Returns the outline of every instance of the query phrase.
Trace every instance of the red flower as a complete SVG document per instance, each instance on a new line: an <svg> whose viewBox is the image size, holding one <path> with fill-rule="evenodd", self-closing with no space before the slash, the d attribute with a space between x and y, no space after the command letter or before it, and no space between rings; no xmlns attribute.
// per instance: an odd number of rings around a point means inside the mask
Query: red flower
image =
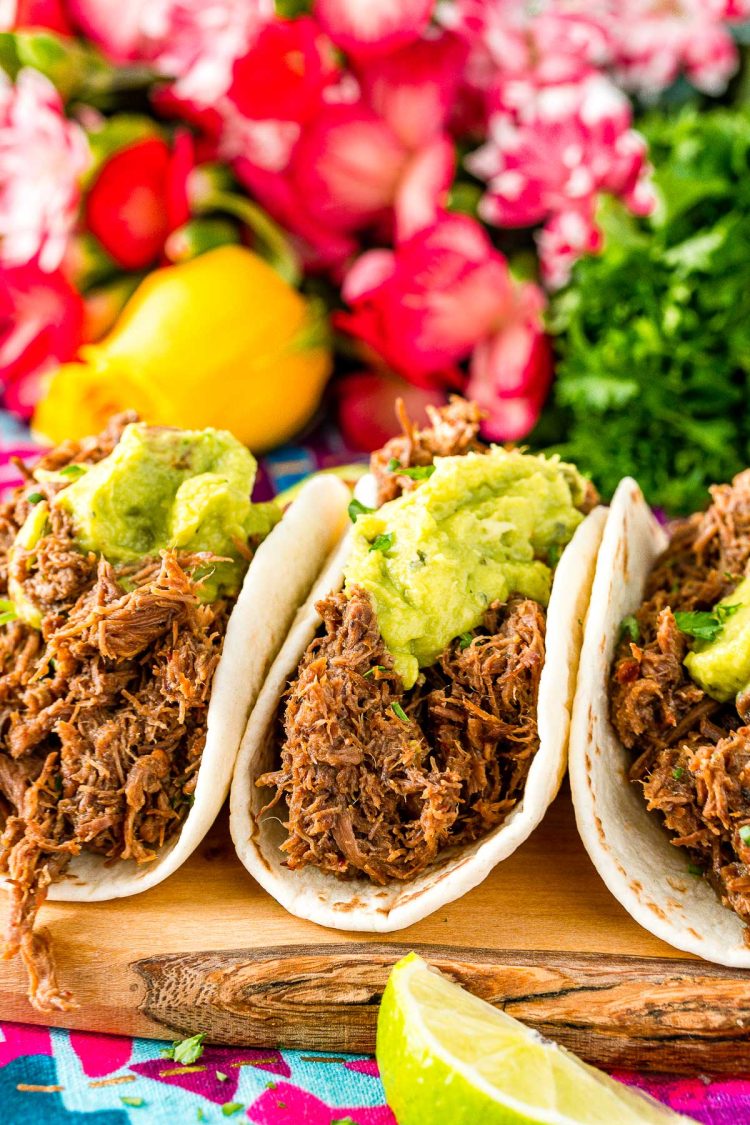
<svg viewBox="0 0 750 1125"><path fill-rule="evenodd" d="M3 388L5 407L29 417L39 392L39 377L47 370L73 357L80 343L83 318L83 304L80 296L71 286L60 271L42 272L34 262L19 266L0 268L0 382Z"/></svg>
<svg viewBox="0 0 750 1125"><path fill-rule="evenodd" d="M62 35L73 35L73 30L66 12L63 0L15 0L15 5L11 2L11 12L6 18L0 17L0 30L39 29L47 29Z"/></svg>
<svg viewBox="0 0 750 1125"><path fill-rule="evenodd" d="M261 30L255 43L246 54L235 62L229 96L242 116L254 119L271 119L302 123L311 120L321 107L323 91L339 74L332 46L313 19L302 17L295 20L275 19Z"/></svg>
<svg viewBox="0 0 750 1125"><path fill-rule="evenodd" d="M416 387L389 373L381 371L361 371L345 376L335 387L338 409L338 421L347 446L353 449L368 452L381 447L400 432L400 425L394 412L394 402L399 396L403 399L409 416L419 424L426 422L425 405L442 406L445 402L445 393L441 390Z"/></svg>
<svg viewBox="0 0 750 1125"><path fill-rule="evenodd" d="M134 143L118 151L105 162L92 185L85 203L85 218L88 227L118 264L129 270L144 269L160 258L167 235L189 219L187 182L193 163L192 143L189 134L182 132L177 135L172 150L162 138L155 136Z"/></svg>

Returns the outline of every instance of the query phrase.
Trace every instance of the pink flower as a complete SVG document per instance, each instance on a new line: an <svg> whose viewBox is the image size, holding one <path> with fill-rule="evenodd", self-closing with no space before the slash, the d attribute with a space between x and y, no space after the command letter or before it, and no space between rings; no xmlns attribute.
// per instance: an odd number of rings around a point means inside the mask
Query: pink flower
<svg viewBox="0 0 750 1125"><path fill-rule="evenodd" d="M569 279L573 263L585 254L596 253L601 249L602 236L594 221L594 208L591 200L586 200L578 208L572 207L554 214L544 225L537 238L542 277L548 288L553 290L562 287Z"/></svg>
<svg viewBox="0 0 750 1125"><path fill-rule="evenodd" d="M442 135L415 152L400 140L389 124L362 101L325 104L314 120L301 130L291 122L259 122L254 128L265 133L254 149L247 146L233 163L239 178L280 223L303 240L303 256L309 265L327 268L340 264L356 247L352 234L382 224L387 237L397 222L400 231L410 233L419 226L432 222L454 177L453 147ZM247 142L248 124L241 126Z"/></svg>
<svg viewBox="0 0 750 1125"><path fill-rule="evenodd" d="M152 58L164 75L175 78L175 94L202 106L208 106L228 90L235 62L245 55L256 39L261 29L273 16L273 0L149 0L142 10L140 23L145 42L144 56Z"/></svg>
<svg viewBox="0 0 750 1125"><path fill-rule="evenodd" d="M346 276L342 296L353 309L334 318L338 327L360 339L393 369L417 386L460 386L464 378L456 365L469 356L476 344L503 322L512 303L512 284L504 257L494 249L482 227L466 215L444 215L434 225L397 244L395 250L371 250L360 257Z"/></svg>
<svg viewBox="0 0 750 1125"><path fill-rule="evenodd" d="M273 17L273 0L129 0L124 4L115 4L110 0L67 0L72 17L79 28L116 62L138 59L150 62L165 76L174 79L175 96L192 102L200 108L209 106L225 94L231 82L234 63L246 54L263 26Z"/></svg>
<svg viewBox="0 0 750 1125"><path fill-rule="evenodd" d="M315 0L314 14L331 39L345 52L355 57L367 55L382 55L415 40L427 26L435 0Z"/></svg>
<svg viewBox="0 0 750 1125"><path fill-rule="evenodd" d="M177 132L173 149L159 135L142 139L116 152L104 162L88 192L85 204L86 225L116 262L126 270L140 270L152 265L161 255L168 235L188 220L190 214L187 183L193 164L192 142L189 134L183 130Z"/></svg>
<svg viewBox="0 0 750 1125"><path fill-rule="evenodd" d="M732 5L712 4L702 0L676 0L668 6L656 0L625 0L610 11L610 3L600 1L601 6L612 19L612 36L614 47L614 73L618 81L628 89L648 97L653 97L673 82L683 70L694 85L710 94L721 93L738 65L738 56L732 37L722 21L727 18Z"/></svg>
<svg viewBox="0 0 750 1125"><path fill-rule="evenodd" d="M603 190L624 197L627 203L644 204L636 191L645 172L645 142L630 129L631 113L628 101L605 76L593 73L582 82L541 88L516 118L505 112L492 117L489 142L466 161L473 173L488 181L489 193L482 201L481 214L485 220L499 225L518 226L535 224L556 213L576 206Z"/></svg>
<svg viewBox="0 0 750 1125"><path fill-rule="evenodd" d="M79 295L70 285L60 271L42 272L35 263L12 267L0 267L0 382L5 406L25 417L31 416L33 406L40 393L40 378L44 372L73 357L80 343L83 321L83 304Z"/></svg>
<svg viewBox="0 0 750 1125"><path fill-rule="evenodd" d="M453 107L467 53L466 45L459 37L449 33L423 38L385 56L363 61L357 68L364 98L376 113L384 119L398 138L408 147L416 150L443 132Z"/></svg>
<svg viewBox="0 0 750 1125"><path fill-rule="evenodd" d="M79 180L90 160L88 144L81 127L65 118L60 97L50 82L37 71L27 69L20 71L15 85L0 71L0 260L8 265L19 265L37 258L41 269L51 272L61 263L75 219L79 198Z"/></svg>
<svg viewBox="0 0 750 1125"><path fill-rule="evenodd" d="M515 288L513 305L502 325L494 334L478 344L471 359L470 376L466 392L487 414L482 428L486 436L496 441L517 441L527 436L537 421L550 386L552 373L551 346L544 332L542 317L545 302L541 290L532 283L524 283Z"/></svg>

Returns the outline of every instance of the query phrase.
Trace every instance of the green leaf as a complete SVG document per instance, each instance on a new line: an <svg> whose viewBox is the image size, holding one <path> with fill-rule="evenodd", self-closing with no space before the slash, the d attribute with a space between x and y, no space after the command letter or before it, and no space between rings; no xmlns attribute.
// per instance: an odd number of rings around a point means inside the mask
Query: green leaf
<svg viewBox="0 0 750 1125"><path fill-rule="evenodd" d="M26 498L29 504L35 505L44 499L43 494L37 491L27 494Z"/></svg>
<svg viewBox="0 0 750 1125"><path fill-rule="evenodd" d="M228 1075L222 1071L216 1070L215 1073L217 1079L221 1082L228 1081Z"/></svg>
<svg viewBox="0 0 750 1125"><path fill-rule="evenodd" d="M71 463L60 470L60 475L72 479L76 479L83 475L87 472L87 467L77 463Z"/></svg>
<svg viewBox="0 0 750 1125"><path fill-rule="evenodd" d="M636 618L631 614L621 620L618 638L618 642L623 639L626 634L630 636L630 640L637 643L640 638L640 629Z"/></svg>
<svg viewBox="0 0 750 1125"><path fill-rule="evenodd" d="M473 632L465 632L458 637L459 645L461 650L467 649L471 644L474 638Z"/></svg>
<svg viewBox="0 0 750 1125"><path fill-rule="evenodd" d="M221 1111L224 1116L228 1117L233 1115L244 1108L243 1103L235 1102L226 1102L221 1107Z"/></svg>
<svg viewBox="0 0 750 1125"><path fill-rule="evenodd" d="M364 673L364 678L368 678L373 675L375 671L384 672L388 671L387 667L379 665L371 667L368 671Z"/></svg>
<svg viewBox="0 0 750 1125"><path fill-rule="evenodd" d="M175 1042L171 1048L167 1049L166 1057L169 1057L182 1064L189 1065L195 1062L202 1056L204 1049L203 1044L207 1033L199 1033L181 1041Z"/></svg>
<svg viewBox="0 0 750 1125"><path fill-rule="evenodd" d="M675 780L680 780L683 776L685 772L684 767L675 767L672 772L672 775Z"/></svg>
<svg viewBox="0 0 750 1125"><path fill-rule="evenodd" d="M727 605L717 604L712 611L697 611L685 612L679 611L674 614L676 623L681 632L698 639L712 642L720 635L727 619L732 616L741 608L741 604Z"/></svg>
<svg viewBox="0 0 750 1125"><path fill-rule="evenodd" d="M739 836L744 845L750 845L750 824L744 825L739 829Z"/></svg>
<svg viewBox="0 0 750 1125"><path fill-rule="evenodd" d="M121 1096L120 1099L123 1105L130 1107L142 1107L146 1104L144 1098L133 1096Z"/></svg>
<svg viewBox="0 0 750 1125"><path fill-rule="evenodd" d="M348 505L348 512L350 520L354 523L360 515L370 514L376 509L368 507L355 498L353 498Z"/></svg>
<svg viewBox="0 0 750 1125"><path fill-rule="evenodd" d="M385 553L390 550L393 544L394 534L389 532L378 534L369 547L369 551L379 551Z"/></svg>
<svg viewBox="0 0 750 1125"><path fill-rule="evenodd" d="M415 480L419 480L428 479L435 472L436 466L433 464L423 466L403 467L397 458L392 458L389 462L387 467L389 472Z"/></svg>
<svg viewBox="0 0 750 1125"><path fill-rule="evenodd" d="M402 707L398 702L391 703L391 706L393 711L397 718L403 722L409 722L408 716Z"/></svg>

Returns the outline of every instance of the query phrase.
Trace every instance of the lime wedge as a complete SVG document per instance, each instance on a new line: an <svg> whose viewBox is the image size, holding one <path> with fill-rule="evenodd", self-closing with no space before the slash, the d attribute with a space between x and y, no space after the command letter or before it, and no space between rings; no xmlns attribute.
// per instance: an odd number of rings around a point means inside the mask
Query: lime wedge
<svg viewBox="0 0 750 1125"><path fill-rule="evenodd" d="M388 1102L400 1125L627 1125L686 1125L691 1119L674 1114L649 1097L625 1087L511 1017L460 988L412 953L394 966L382 999L377 1029L377 1057Z"/></svg>

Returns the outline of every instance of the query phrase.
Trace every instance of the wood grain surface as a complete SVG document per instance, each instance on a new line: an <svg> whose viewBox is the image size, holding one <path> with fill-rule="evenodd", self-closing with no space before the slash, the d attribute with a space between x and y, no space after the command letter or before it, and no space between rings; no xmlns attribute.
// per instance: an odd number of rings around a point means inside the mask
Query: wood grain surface
<svg viewBox="0 0 750 1125"><path fill-rule="evenodd" d="M576 836L568 792L563 792L534 836L479 887L422 922L396 935L342 934L293 918L257 887L237 861L228 836L224 814L203 846L182 869L160 886L133 898L94 904L49 904L42 919L53 935L62 982L76 992L80 1009L51 1017L60 1026L166 1038L205 1030L211 1042L363 1052L373 1050L378 1001L392 963L413 948L472 990L594 1062L610 1066L692 1073L750 1071L750 975L682 956L636 925L601 883ZM28 1005L20 963L0 961L0 1019L50 1023Z"/></svg>

